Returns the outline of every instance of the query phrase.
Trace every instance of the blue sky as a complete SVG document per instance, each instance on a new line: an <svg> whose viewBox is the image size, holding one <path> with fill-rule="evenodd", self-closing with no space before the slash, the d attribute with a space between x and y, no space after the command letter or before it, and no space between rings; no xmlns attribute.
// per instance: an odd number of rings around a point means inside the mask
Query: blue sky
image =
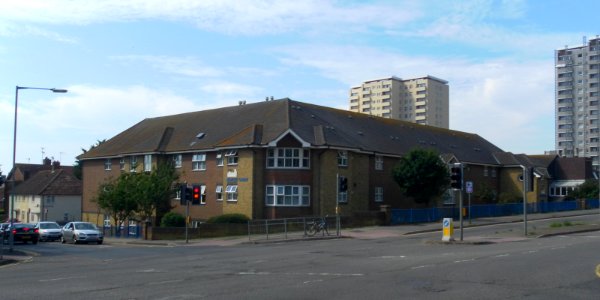
<svg viewBox="0 0 600 300"><path fill-rule="evenodd" d="M531 1L508 0L500 1L384 1L276 0L272 1L110 0L103 1L33 0L0 0L0 169L6 173L11 169L15 86L67 88L68 94L56 94L41 90L20 90L19 95L17 162L40 163L44 155L70 166L80 153L98 140L110 138L145 118L233 105L244 99L249 103L263 101L266 96L283 97L348 110L348 89L366 80L394 75L403 78L431 75L450 81L450 128L478 134L505 150L516 153L539 154L554 147L554 78L553 55L555 49L582 44L583 36L592 37L600 33L600 2L582 0L572 4L557 0Z"/></svg>

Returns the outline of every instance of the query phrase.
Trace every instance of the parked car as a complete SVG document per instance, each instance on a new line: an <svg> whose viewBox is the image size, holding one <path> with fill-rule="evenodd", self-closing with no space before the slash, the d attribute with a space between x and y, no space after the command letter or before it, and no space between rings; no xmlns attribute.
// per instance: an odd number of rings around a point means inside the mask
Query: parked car
<svg viewBox="0 0 600 300"><path fill-rule="evenodd" d="M80 242L85 243L91 242L95 242L98 244L103 244L103 233L98 229L96 225L88 222L68 222L62 229L61 243L71 242L75 244Z"/></svg>
<svg viewBox="0 0 600 300"><path fill-rule="evenodd" d="M58 223L49 221L38 222L35 226L39 232L39 241L56 241L61 239L62 233L62 228Z"/></svg>
<svg viewBox="0 0 600 300"><path fill-rule="evenodd" d="M33 244L37 244L39 239L39 233L33 224L17 223L13 223L12 226L10 224L4 232L4 241L8 241L11 231L14 237L14 242L21 242L26 243L31 241Z"/></svg>
<svg viewBox="0 0 600 300"><path fill-rule="evenodd" d="M7 229L10 224L11 223L0 223L0 239L1 237L3 241L4 239L4 233Z"/></svg>

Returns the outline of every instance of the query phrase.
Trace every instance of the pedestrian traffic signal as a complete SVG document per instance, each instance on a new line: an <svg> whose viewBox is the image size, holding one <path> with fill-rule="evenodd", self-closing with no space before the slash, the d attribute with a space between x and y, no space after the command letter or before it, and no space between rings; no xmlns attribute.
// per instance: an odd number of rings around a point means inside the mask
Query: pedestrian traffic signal
<svg viewBox="0 0 600 300"><path fill-rule="evenodd" d="M191 189L188 188L187 185L183 184L179 186L179 192L180 204L182 205L186 205L187 203L187 201L189 201L191 197ZM189 189L189 193L188 191Z"/></svg>
<svg viewBox="0 0 600 300"><path fill-rule="evenodd" d="M192 190L192 205L198 205L200 204L201 194L201 189L199 185L193 185Z"/></svg>
<svg viewBox="0 0 600 300"><path fill-rule="evenodd" d="M461 189L462 191L462 168L460 165L454 164L451 168L450 173L451 187L455 189Z"/></svg>
<svg viewBox="0 0 600 300"><path fill-rule="evenodd" d="M345 177L341 176L339 177L338 188L339 192L346 192L348 188L348 179Z"/></svg>

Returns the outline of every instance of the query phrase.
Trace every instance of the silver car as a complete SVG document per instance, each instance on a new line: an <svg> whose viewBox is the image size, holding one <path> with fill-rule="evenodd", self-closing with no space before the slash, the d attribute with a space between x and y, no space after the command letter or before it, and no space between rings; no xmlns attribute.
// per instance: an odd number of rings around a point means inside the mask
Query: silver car
<svg viewBox="0 0 600 300"><path fill-rule="evenodd" d="M96 225L88 222L68 222L62 229L61 243L71 242L75 244L80 243L96 242L98 244L103 244L103 233L98 229Z"/></svg>
<svg viewBox="0 0 600 300"><path fill-rule="evenodd" d="M62 233L62 229L58 223L49 221L44 221L36 223L35 227L39 232L39 241L56 241L61 239Z"/></svg>

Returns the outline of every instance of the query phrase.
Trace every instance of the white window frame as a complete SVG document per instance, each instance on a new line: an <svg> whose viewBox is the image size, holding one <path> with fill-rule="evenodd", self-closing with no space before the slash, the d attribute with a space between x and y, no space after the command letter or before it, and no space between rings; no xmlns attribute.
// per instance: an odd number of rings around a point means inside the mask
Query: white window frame
<svg viewBox="0 0 600 300"><path fill-rule="evenodd" d="M194 153L192 159L192 171L202 171L206 170L206 153L205 153L197 152L199 153Z"/></svg>
<svg viewBox="0 0 600 300"><path fill-rule="evenodd" d="M337 158L338 166L343 167L347 167L348 165L348 151L344 150L339 150L337 153Z"/></svg>
<svg viewBox="0 0 600 300"><path fill-rule="evenodd" d="M206 185L200 185L200 203L201 205L205 205L206 203Z"/></svg>
<svg viewBox="0 0 600 300"><path fill-rule="evenodd" d="M266 185L265 190L265 205L275 207L310 207L310 185Z"/></svg>
<svg viewBox="0 0 600 300"><path fill-rule="evenodd" d="M215 190L216 196L216 200L219 201L223 201L223 186L221 185L217 185Z"/></svg>
<svg viewBox="0 0 600 300"><path fill-rule="evenodd" d="M223 155L224 154L220 151L216 153L216 165L219 166L223 166L224 164Z"/></svg>
<svg viewBox="0 0 600 300"><path fill-rule="evenodd" d="M376 155L375 158L375 170L383 170L383 162L384 164L383 158L382 156Z"/></svg>
<svg viewBox="0 0 600 300"><path fill-rule="evenodd" d="M119 161L119 164L120 170L125 170L125 158L123 157L121 157Z"/></svg>
<svg viewBox="0 0 600 300"><path fill-rule="evenodd" d="M182 154L174 154L172 157L174 168L181 168L182 166Z"/></svg>
<svg viewBox="0 0 600 300"><path fill-rule="evenodd" d="M227 165L237 165L238 163L239 156L238 155L238 151L237 149L233 149L231 150L227 150L224 155L227 159Z"/></svg>
<svg viewBox="0 0 600 300"><path fill-rule="evenodd" d="M104 163L104 170L109 171L110 171L112 167L112 163L110 158L107 158Z"/></svg>
<svg viewBox="0 0 600 300"><path fill-rule="evenodd" d="M310 169L310 150L303 148L279 147L277 148L271 148L267 149L266 157L266 167L274 169Z"/></svg>
<svg viewBox="0 0 600 300"><path fill-rule="evenodd" d="M137 168L137 156L131 156L130 159L130 172L135 173Z"/></svg>
<svg viewBox="0 0 600 300"><path fill-rule="evenodd" d="M144 171L147 172L151 172L152 170L152 156L151 154L148 154L144 155Z"/></svg>
<svg viewBox="0 0 600 300"><path fill-rule="evenodd" d="M337 199L338 203L348 203L348 192L346 191L342 192L338 192L337 195Z"/></svg>
<svg viewBox="0 0 600 300"><path fill-rule="evenodd" d="M236 185L228 185L226 188L226 197L228 202L237 202L238 200L238 186Z"/></svg>
<svg viewBox="0 0 600 300"><path fill-rule="evenodd" d="M375 187L374 192L374 202L383 202L383 187Z"/></svg>

